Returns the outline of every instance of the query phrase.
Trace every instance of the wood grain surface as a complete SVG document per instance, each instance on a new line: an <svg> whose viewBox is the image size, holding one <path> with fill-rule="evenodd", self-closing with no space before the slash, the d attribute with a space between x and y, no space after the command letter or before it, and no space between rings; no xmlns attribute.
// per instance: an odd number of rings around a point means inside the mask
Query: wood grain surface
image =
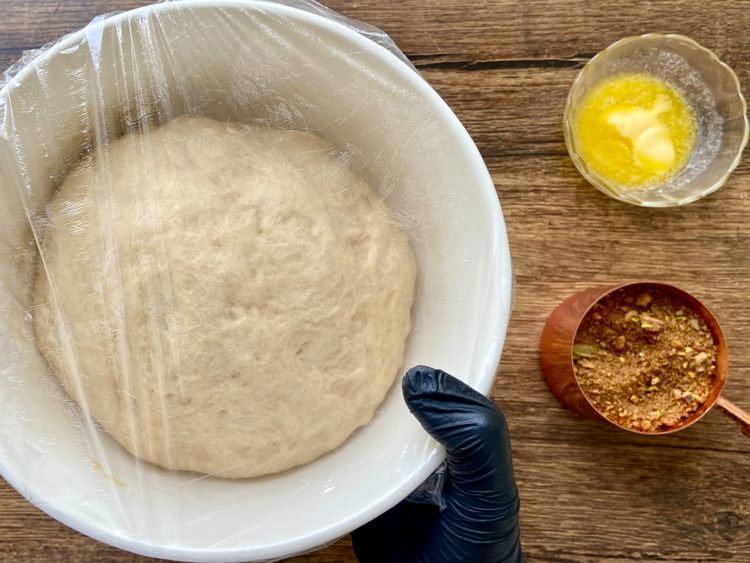
<svg viewBox="0 0 750 563"><path fill-rule="evenodd" d="M330 0L330 8L386 30L454 110L477 143L492 174L507 222L518 288L517 301L492 397L505 411L511 427L517 478L521 492L523 545L530 562L712 561L750 562L750 443L729 420L714 412L689 430L657 439L635 437L598 423L588 422L561 408L546 389L539 372L537 346L544 320L555 305L572 292L594 285L646 277L672 281L702 297L722 320L731 348L731 372L725 395L750 408L750 190L750 159L741 165L722 191L682 209L650 210L619 204L584 183L567 157L561 127L564 99L573 78L588 58L620 37L651 31L682 32L710 48L737 71L742 84L750 85L750 2L745 1L527 0L508 1L406 0L399 2ZM90 561L138 562L147 560L98 543L67 528L38 511L0 479L0 561L85 562ZM98 14L145 5L147 0L0 0L0 67L6 67L26 49L37 47L81 26ZM354 563L347 537L329 548L291 560L297 563Z"/></svg>

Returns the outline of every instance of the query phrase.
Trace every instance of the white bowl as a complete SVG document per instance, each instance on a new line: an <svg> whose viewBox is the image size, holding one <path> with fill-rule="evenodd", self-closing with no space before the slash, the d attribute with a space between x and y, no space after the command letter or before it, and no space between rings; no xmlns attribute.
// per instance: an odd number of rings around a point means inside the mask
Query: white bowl
<svg viewBox="0 0 750 563"><path fill-rule="evenodd" d="M376 185L410 237L419 265L418 294L405 366L421 363L441 367L487 394L492 384L510 314L512 273L506 231L491 178L472 140L449 108L420 76L396 55L343 24L305 11L272 3L223 0L164 3L100 20L59 42L29 64L0 91L0 459L0 470L7 481L31 502L60 521L98 540L144 555L191 561L241 561L279 558L313 549L353 530L398 503L439 465L444 453L422 430L403 404L399 385L395 385L373 421L337 450L296 470L260 479L236 481L163 470L136 460L104 433L73 410L36 349L31 330L30 268L19 249L28 249L28 216L37 217L72 159L84 152L86 128L100 138L117 134L121 115L135 98L136 84L151 85L145 104L169 101L169 113L188 111L216 117L307 127L355 155L355 165Z"/></svg>

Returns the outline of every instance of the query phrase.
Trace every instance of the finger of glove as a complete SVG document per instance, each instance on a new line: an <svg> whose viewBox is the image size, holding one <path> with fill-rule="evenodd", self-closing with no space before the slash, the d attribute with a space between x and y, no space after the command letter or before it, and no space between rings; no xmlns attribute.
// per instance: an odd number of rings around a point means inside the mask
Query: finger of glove
<svg viewBox="0 0 750 563"><path fill-rule="evenodd" d="M441 516L444 537L442 541L443 547L460 554L461 549L482 546L493 552L518 543L518 496L513 474L510 441L506 422L500 410L488 399L459 380L442 371L419 365L408 371L403 380L404 397L410 410L429 434L446 448L448 471L445 493L447 508Z"/></svg>

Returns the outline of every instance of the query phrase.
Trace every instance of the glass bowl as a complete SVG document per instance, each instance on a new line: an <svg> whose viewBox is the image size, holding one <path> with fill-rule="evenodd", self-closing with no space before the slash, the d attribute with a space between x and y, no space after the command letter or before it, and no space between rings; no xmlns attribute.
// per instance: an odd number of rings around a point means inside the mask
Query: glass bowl
<svg viewBox="0 0 750 563"><path fill-rule="evenodd" d="M572 161L585 179L602 192L623 202L648 207L662 207L682 205L692 202L719 189L739 163L748 139L747 107L736 74L712 52L685 36L670 34L648 34L621 39L599 53L584 66L571 87L566 103L564 115L565 142ZM646 73L666 81L679 89L693 109L697 126L695 147L687 164L667 181L655 186L636 188L618 185L602 178L589 168L579 153L579 143L573 127L584 96L602 80L624 73Z"/></svg>

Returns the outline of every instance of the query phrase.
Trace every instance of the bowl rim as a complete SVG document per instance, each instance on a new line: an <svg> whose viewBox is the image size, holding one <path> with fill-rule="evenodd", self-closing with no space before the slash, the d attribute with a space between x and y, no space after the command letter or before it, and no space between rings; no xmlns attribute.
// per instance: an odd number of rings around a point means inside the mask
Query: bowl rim
<svg viewBox="0 0 750 563"><path fill-rule="evenodd" d="M506 226L492 178L475 144L464 127L446 103L421 75L388 49L339 22L296 7L263 0L181 0L144 6L94 20L82 28L65 36L31 60L4 84L0 91L0 101L5 98L40 64L81 41L92 28L109 28L127 19L151 13L195 7L259 9L288 17L339 35L354 43L371 50L387 61L436 112L450 134L461 146L460 157L472 163L484 180L476 186L477 194L490 214L493 227L490 244L491 262L487 265L488 273L487 297L480 321L480 331L493 335L479 373L475 373L474 388L488 396L495 377L510 317L514 281ZM435 441L432 455L426 456L419 466L412 468L389 491L384 491L358 512L307 535L272 544L245 548L210 547L206 548L191 548L147 542L129 537L127 533L114 532L79 519L62 501L48 502L34 494L34 486L19 472L14 471L9 461L0 459L0 475L29 502L60 522L94 539L137 554L168 559L212 562L260 560L291 556L313 550L333 541L382 514L397 504L426 479L444 460L444 450Z"/></svg>
<svg viewBox="0 0 750 563"><path fill-rule="evenodd" d="M740 81L735 71L725 63L711 50L703 46L693 39L685 35L673 33L648 33L640 35L623 37L600 51L585 64L572 83L566 98L563 115L563 126L565 142L568 153L575 166L584 179L600 191L612 198L633 205L657 208L681 206L694 202L715 192L723 186L740 163L750 135L750 124L747 113L747 102L742 92ZM736 153L726 170L719 179L706 189L699 193L693 194L680 200L651 202L643 202L635 198L629 198L611 188L607 182L591 171L576 150L571 115L573 108L573 93L593 67L605 54L630 43L655 39L669 39L687 44L703 53L729 75L734 84L734 88L743 109L743 137Z"/></svg>

